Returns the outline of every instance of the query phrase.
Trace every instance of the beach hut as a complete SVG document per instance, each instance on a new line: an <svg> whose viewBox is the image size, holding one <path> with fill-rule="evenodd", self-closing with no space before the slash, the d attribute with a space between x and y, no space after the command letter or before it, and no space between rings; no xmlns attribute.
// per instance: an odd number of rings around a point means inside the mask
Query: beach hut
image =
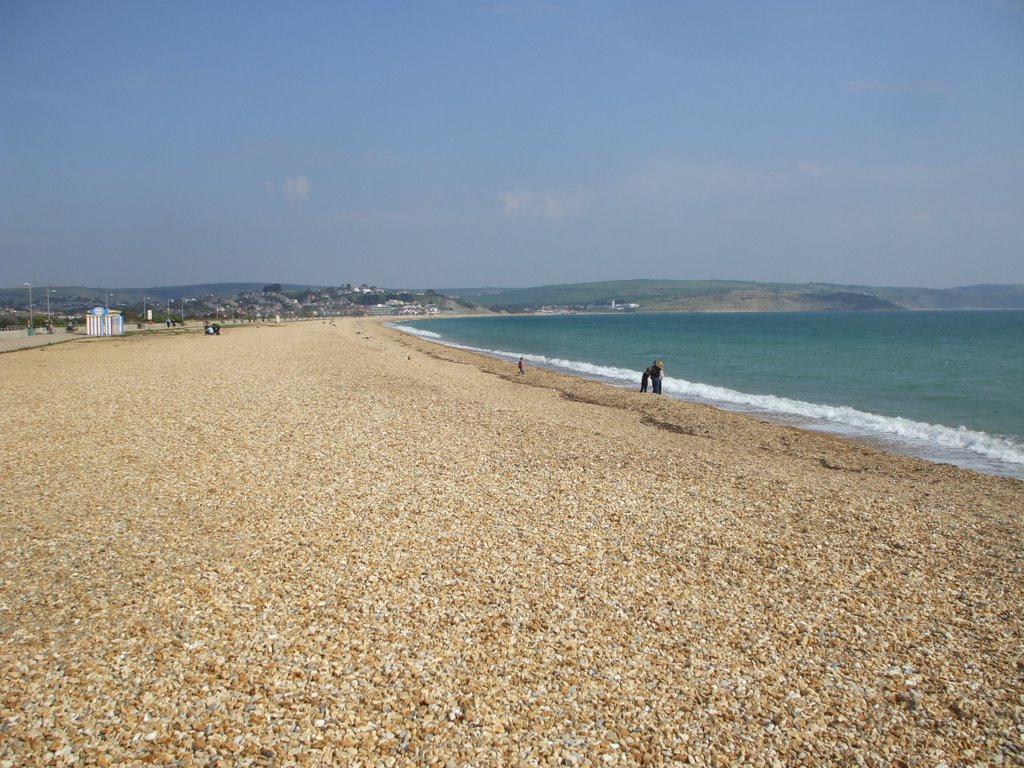
<svg viewBox="0 0 1024 768"><path fill-rule="evenodd" d="M124 326L123 317L119 311L106 308L101 305L90 309L86 316L86 333L90 336L100 336L119 335L124 333Z"/></svg>

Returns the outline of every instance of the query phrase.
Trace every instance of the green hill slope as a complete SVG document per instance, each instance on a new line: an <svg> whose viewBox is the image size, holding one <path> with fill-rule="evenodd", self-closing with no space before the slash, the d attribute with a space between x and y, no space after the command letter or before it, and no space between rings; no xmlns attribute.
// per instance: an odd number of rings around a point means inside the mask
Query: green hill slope
<svg viewBox="0 0 1024 768"><path fill-rule="evenodd" d="M642 311L775 311L912 309L1024 308L1024 285L984 285L947 289L872 287L814 283L810 284L765 283L738 281L625 280L588 283L553 285L530 288L462 294L464 299L493 309L513 311L534 309L547 306L579 309L600 305L633 303Z"/></svg>

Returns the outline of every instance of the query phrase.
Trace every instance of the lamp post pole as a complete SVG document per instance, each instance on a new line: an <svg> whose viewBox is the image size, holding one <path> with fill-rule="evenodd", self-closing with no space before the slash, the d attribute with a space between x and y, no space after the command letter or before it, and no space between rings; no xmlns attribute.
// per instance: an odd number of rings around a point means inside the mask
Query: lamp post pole
<svg viewBox="0 0 1024 768"><path fill-rule="evenodd" d="M32 290L32 284L27 282L23 283L23 285L27 286L29 290L29 311L30 315L29 322L29 328L32 329L34 328L33 315Z"/></svg>
<svg viewBox="0 0 1024 768"><path fill-rule="evenodd" d="M146 302L147 298L144 294L143 301L143 306L142 319L143 323L147 323L146 306Z"/></svg>
<svg viewBox="0 0 1024 768"><path fill-rule="evenodd" d="M50 294L54 291L48 285L47 292L47 321L48 327L52 322L51 310L50 303Z"/></svg>
<svg viewBox="0 0 1024 768"><path fill-rule="evenodd" d="M184 305L184 298L181 298L181 317L182 319L181 321L183 328L185 324Z"/></svg>

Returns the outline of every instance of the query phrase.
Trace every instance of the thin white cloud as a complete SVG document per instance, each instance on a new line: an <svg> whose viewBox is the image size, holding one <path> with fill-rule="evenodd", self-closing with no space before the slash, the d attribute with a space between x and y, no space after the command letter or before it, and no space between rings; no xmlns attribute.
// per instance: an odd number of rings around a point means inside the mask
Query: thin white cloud
<svg viewBox="0 0 1024 768"><path fill-rule="evenodd" d="M662 159L637 168L633 173L623 178L617 189L616 195L624 204L645 207L675 206L681 203L712 200L728 201L743 198L774 198L784 190L789 182L789 174L761 167L729 164L679 162L671 159Z"/></svg>
<svg viewBox="0 0 1024 768"><path fill-rule="evenodd" d="M565 192L535 191L518 189L502 193L501 197L504 214L508 217L523 217L553 219L563 219L580 213L585 207L583 197L579 192Z"/></svg>
<svg viewBox="0 0 1024 768"><path fill-rule="evenodd" d="M913 94L937 94L943 91L942 83L936 80L925 80L916 82L857 81L847 83L847 90L854 93L892 95Z"/></svg>
<svg viewBox="0 0 1024 768"><path fill-rule="evenodd" d="M477 5L477 12L491 15L522 18L528 18L553 14L564 14L567 9L560 3L531 0L507 0L503 2L482 2Z"/></svg>
<svg viewBox="0 0 1024 768"><path fill-rule="evenodd" d="M1024 0L993 0L992 5L993 8L1019 13L1024 12Z"/></svg>
<svg viewBox="0 0 1024 768"><path fill-rule="evenodd" d="M924 191L947 188L956 181L950 170L937 165L879 165L855 168L849 173L848 183L864 184L866 188L878 190L888 190L905 192L913 190Z"/></svg>
<svg viewBox="0 0 1024 768"><path fill-rule="evenodd" d="M304 201L308 197L311 187L311 182L306 176L298 176L286 178L282 186L282 192L287 199L293 202L299 202Z"/></svg>
<svg viewBox="0 0 1024 768"><path fill-rule="evenodd" d="M819 163L811 161L802 161L797 163L797 169L802 175L814 177L821 176L825 171L824 166Z"/></svg>

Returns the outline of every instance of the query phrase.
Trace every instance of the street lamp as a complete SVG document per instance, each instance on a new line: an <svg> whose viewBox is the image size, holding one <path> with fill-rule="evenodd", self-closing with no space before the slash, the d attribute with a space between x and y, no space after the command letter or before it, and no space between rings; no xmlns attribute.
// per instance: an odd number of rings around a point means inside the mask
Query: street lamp
<svg viewBox="0 0 1024 768"><path fill-rule="evenodd" d="M148 297L147 298L144 294L143 301L143 307L142 318L143 322L147 322L146 305L146 301Z"/></svg>
<svg viewBox="0 0 1024 768"><path fill-rule="evenodd" d="M23 283L23 285L28 287L29 291L29 307L30 315L29 326L30 332L34 328L33 315L32 292L32 284L27 282Z"/></svg>
<svg viewBox="0 0 1024 768"><path fill-rule="evenodd" d="M48 328L52 321L50 303L50 295L55 292L55 289L52 289L48 286L46 295L47 299L47 320Z"/></svg>

